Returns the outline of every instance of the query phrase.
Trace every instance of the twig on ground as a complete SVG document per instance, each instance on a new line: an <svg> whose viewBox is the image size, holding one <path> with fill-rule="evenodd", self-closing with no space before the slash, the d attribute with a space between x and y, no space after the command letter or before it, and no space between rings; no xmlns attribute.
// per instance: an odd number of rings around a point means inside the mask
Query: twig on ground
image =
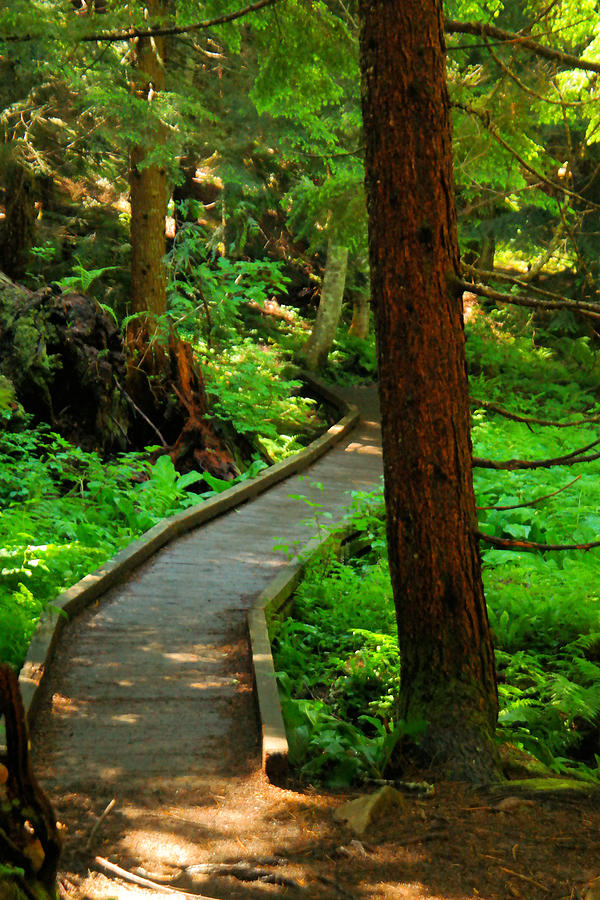
<svg viewBox="0 0 600 900"><path fill-rule="evenodd" d="M533 506L542 501L550 498L566 490L582 477L581 475L577 475L572 481L555 491L526 502L510 505L476 506L476 509L480 511L492 510L501 511L507 511L526 507Z"/></svg>
<svg viewBox="0 0 600 900"><path fill-rule="evenodd" d="M102 823L106 818L114 807L116 803L116 798L112 798L94 825L91 830L85 846L85 850L89 850L96 834Z"/></svg>
<svg viewBox="0 0 600 900"><path fill-rule="evenodd" d="M538 881L530 877L517 872L513 870L503 866L498 866L501 870L511 875L536 886L545 892L549 894L550 889Z"/></svg>
<svg viewBox="0 0 600 900"><path fill-rule="evenodd" d="M158 883L134 874L107 860L101 857L95 857L94 864L99 870L111 875L115 875L125 881L166 893L193 898L193 900L217 900L213 898L207 896L189 892Z"/></svg>

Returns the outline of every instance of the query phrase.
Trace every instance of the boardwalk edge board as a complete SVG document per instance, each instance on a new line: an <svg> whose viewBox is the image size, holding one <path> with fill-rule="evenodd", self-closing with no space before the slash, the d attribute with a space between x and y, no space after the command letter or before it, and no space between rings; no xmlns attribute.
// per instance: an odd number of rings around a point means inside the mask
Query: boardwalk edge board
<svg viewBox="0 0 600 900"><path fill-rule="evenodd" d="M261 724L262 756L262 767L269 780L276 784L284 783L287 775L289 747L281 708L269 634L269 623L272 619L288 615L291 610L293 595L303 577L307 564L325 545L334 540L337 552L342 553L342 544L350 547L350 555L365 544L361 536L357 535L355 528L338 524L333 532L310 540L297 556L293 557L285 569L274 578L258 597L254 606L248 613L248 627L256 696Z"/></svg>
<svg viewBox="0 0 600 900"><path fill-rule="evenodd" d="M307 468L353 430L360 417L358 408L344 399L333 389L307 373L301 372L302 379L315 394L338 410L342 417L322 435L297 454L267 468L253 478L225 490L212 499L206 500L159 523L124 548L107 562L56 597L38 623L19 677L19 682L29 723L33 721L40 701L42 684L65 627L75 616L90 606L111 588L118 584L160 549L183 534L252 499L288 477ZM0 722L0 752L5 748L4 722Z"/></svg>

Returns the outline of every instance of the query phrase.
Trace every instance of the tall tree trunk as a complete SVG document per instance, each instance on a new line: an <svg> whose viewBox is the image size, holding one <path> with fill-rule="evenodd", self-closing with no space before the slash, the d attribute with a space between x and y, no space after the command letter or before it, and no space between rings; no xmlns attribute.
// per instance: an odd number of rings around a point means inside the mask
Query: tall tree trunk
<svg viewBox="0 0 600 900"><path fill-rule="evenodd" d="M349 330L349 334L364 340L368 337L369 331L370 307L370 298L368 294L362 292L355 296L353 303L353 315L351 324Z"/></svg>
<svg viewBox="0 0 600 900"><path fill-rule="evenodd" d="M330 240L328 244L326 264L316 321L312 332L303 350L303 354L307 368L313 371L325 365L334 340L341 313L345 284L348 253L348 249Z"/></svg>
<svg viewBox="0 0 600 900"><path fill-rule="evenodd" d="M150 130L147 140L133 148L130 155L131 241L132 294L131 299L133 312L148 312L155 315L166 313L166 274L163 260L166 252L165 221L167 206L167 189L166 166L161 162L147 164L147 157L151 151L165 144L165 132L163 127L158 121ZM136 67L138 71L137 96L151 103L154 96L165 88L165 39L161 37L149 38L141 37L136 42ZM165 11L165 4L160 0L149 0L148 5L151 21Z"/></svg>
<svg viewBox="0 0 600 900"><path fill-rule="evenodd" d="M473 486L468 397L460 291L453 286L459 264L441 0L360 0L363 113L366 138L366 178L372 294L376 312L389 554L398 626L402 673L399 715L405 718L425 718L428 727L419 742L426 755L450 777L481 781L497 775L493 735L498 714L493 652L481 578Z"/></svg>

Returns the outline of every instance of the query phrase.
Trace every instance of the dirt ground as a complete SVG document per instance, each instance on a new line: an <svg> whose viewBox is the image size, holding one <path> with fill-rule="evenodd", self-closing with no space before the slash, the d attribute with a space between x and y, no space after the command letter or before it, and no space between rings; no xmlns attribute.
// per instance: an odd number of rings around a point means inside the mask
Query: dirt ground
<svg viewBox="0 0 600 900"><path fill-rule="evenodd" d="M410 795L360 837L333 819L333 810L350 799L375 787L340 794L308 788L276 787L261 772L253 695L243 634L230 644L231 675L239 680L234 719L239 725L222 743L223 773L208 780L190 776L163 783L150 777L147 783L101 785L82 781L82 788L68 794L47 782L65 838L61 872L61 892L64 900L98 900L177 896L163 888L154 890L128 883L114 875L101 872L98 857L152 879L179 876L170 886L200 897L224 898L301 897L317 900L395 898L417 900L571 900L600 898L588 885L600 872L600 794L593 798L554 794L512 801L509 785L499 795L453 783L437 783L432 796ZM276 882L239 880L222 866L227 862L241 864L237 874L248 878L260 872ZM199 864L221 866L220 871L197 872L192 867ZM43 756L43 731L36 734L37 757ZM116 803L102 820L102 814L114 796Z"/></svg>
<svg viewBox="0 0 600 900"><path fill-rule="evenodd" d="M498 799L457 784L437 784L434 796L428 799L407 798L403 808L387 816L360 838L332 819L333 809L347 797L314 791L295 792L271 786L257 773L248 776L236 790L220 797L237 812L234 833L228 837L210 832L196 821L193 792L179 807L154 822L154 840L161 842L165 832L194 834L198 863L212 862L215 858L250 862L255 869L293 881L297 886L240 881L230 875L192 874L178 882L181 888L214 898L304 897L313 898L405 898L409 900L504 900L508 898L570 900L583 896L582 888L600 873L600 812L597 801L546 799L522 803L506 811L498 810ZM61 878L64 898L122 898L163 895L87 869L95 867L90 852L81 852L79 839L65 856L66 866ZM100 857L110 856L119 837L119 821L124 809L118 807L104 821L93 850ZM84 810L69 826L82 836L93 819L90 811ZM150 876L173 874L179 871L175 854ZM133 872L141 860L121 855L118 863ZM217 809L221 798L215 795Z"/></svg>

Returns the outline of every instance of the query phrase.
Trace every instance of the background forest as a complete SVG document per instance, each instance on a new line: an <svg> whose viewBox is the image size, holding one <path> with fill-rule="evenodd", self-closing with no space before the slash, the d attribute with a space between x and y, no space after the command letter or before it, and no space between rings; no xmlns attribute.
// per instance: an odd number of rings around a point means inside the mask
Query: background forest
<svg viewBox="0 0 600 900"><path fill-rule="evenodd" d="M356 3L264 0L236 18L226 3L17 0L0 11L0 270L0 498L0 658L19 667L38 616L58 593L157 521L302 446L323 427L327 417L303 391L294 362L342 383L375 378L375 351L370 319ZM450 86L478 503L487 597L500 681L502 733L552 768L600 777L600 625L597 542L600 536L598 355L600 227L600 115L597 97L600 16L596 2L464 2L445 4ZM277 629L278 664L297 760L307 778L339 783L382 775L401 736L419 725L393 721L397 653L378 498L356 498L354 524L370 534L368 553L347 567L327 559L299 596L298 617ZM318 671L308 668L316 647L332 651Z"/></svg>

